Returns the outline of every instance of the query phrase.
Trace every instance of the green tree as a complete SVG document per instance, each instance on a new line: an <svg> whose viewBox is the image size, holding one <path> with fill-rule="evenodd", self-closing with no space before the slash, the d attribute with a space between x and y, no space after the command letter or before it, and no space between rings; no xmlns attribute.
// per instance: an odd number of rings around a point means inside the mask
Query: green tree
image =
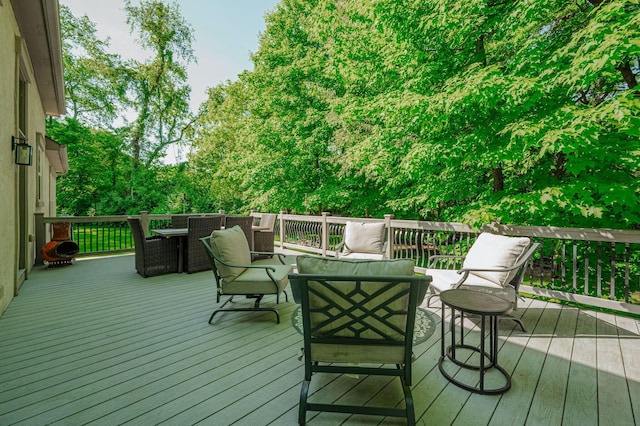
<svg viewBox="0 0 640 426"><path fill-rule="evenodd" d="M154 0L142 0L138 6L133 6L130 1L126 1L127 22L137 35L140 46L150 51L153 55L145 62L133 61L128 64L129 72L129 84L130 106L135 117L131 123L130 146L134 169L140 166L147 167L155 163L163 157L168 146L183 141L185 129L189 127L192 120L189 111L190 86L186 83L187 77L186 66L195 59L192 51L193 30L182 16L176 3L165 3Z"/></svg>
<svg viewBox="0 0 640 426"><path fill-rule="evenodd" d="M65 79L65 93L67 104L67 116L85 123L99 127L109 127L119 117L119 113L126 103L124 79L122 73L122 59L117 55L108 53L109 41L98 38L96 26L87 16L75 17L66 6L60 5L61 23L61 34Z"/></svg>

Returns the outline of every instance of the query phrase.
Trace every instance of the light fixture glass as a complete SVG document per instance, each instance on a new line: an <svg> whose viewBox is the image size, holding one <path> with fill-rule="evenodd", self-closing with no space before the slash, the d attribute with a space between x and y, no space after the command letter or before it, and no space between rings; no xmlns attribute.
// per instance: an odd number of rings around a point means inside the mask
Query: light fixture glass
<svg viewBox="0 0 640 426"><path fill-rule="evenodd" d="M30 166L32 163L32 155L33 151L32 146L26 143L26 139L20 138L12 137L12 148L15 152L15 156L14 163L20 165L26 165Z"/></svg>

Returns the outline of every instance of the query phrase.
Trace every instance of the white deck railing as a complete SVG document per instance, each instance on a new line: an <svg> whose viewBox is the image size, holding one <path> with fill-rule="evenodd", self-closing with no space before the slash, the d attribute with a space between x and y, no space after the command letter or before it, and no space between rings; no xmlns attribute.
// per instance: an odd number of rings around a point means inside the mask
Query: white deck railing
<svg viewBox="0 0 640 426"><path fill-rule="evenodd" d="M381 219L337 217L325 213L320 216L294 215L281 212L276 227L276 243L282 247L327 256L333 255L337 244L341 241L343 228L347 221L384 221L388 227L388 258L414 258L417 272L424 272L429 256L436 254L465 254L477 235L484 231L507 235L527 236L542 244L530 263L521 291L640 315L640 231L600 229L518 226L490 224L475 228L459 223L400 220L388 215ZM60 221L72 222L74 241L80 245L80 254L113 253L133 249L133 243L125 216L65 217L46 217L36 214L36 241L37 251L36 264L43 264L38 250L48 241L47 223ZM141 218L148 229L170 226L170 215L158 215L141 212ZM257 219L261 213L252 213Z"/></svg>

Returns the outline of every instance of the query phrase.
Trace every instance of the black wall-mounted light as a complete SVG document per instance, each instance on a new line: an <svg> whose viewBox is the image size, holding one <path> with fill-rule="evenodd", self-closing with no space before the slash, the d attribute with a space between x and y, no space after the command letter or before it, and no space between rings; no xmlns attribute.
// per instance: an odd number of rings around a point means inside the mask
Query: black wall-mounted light
<svg viewBox="0 0 640 426"><path fill-rule="evenodd" d="M26 165L30 166L32 163L32 155L33 151L32 146L28 144L26 139L18 137L12 136L12 150L15 151L15 156L14 160L15 164L22 165Z"/></svg>

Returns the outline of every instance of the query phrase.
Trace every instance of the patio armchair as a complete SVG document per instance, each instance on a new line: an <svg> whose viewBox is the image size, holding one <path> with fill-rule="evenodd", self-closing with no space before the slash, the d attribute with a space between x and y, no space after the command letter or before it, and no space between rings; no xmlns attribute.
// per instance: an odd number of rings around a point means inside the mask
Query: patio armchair
<svg viewBox="0 0 640 426"><path fill-rule="evenodd" d="M398 417L405 417L409 425L415 424L414 404L411 391L413 334L417 307L425 295L431 277L414 275L414 262L409 259L383 260L342 260L303 255L297 258L298 273L289 275L295 301L301 304L304 344L304 379L300 393L299 414L299 424L305 424L307 411L322 411ZM401 381L405 406L373 406L326 403L309 401L309 392L313 376L320 373L398 377ZM332 394L326 401L335 400ZM350 382L348 388L354 387Z"/></svg>
<svg viewBox="0 0 640 426"><path fill-rule="evenodd" d="M465 256L439 255L431 256L425 274L432 276L433 280L429 287L429 295L427 299L427 306L429 306L430 300L444 290L459 288L485 292L493 294L512 303L513 310L517 310L517 304L519 296L519 288L523 280L525 269L531 257L540 244L531 242L528 237L512 237L481 232ZM503 317L515 321L526 332L523 322L518 318L508 315ZM461 269L441 268L437 267L442 265L449 266L452 262L459 265L461 261Z"/></svg>
<svg viewBox="0 0 640 426"><path fill-rule="evenodd" d="M251 253L244 231L238 226L221 230L216 230L209 236L200 239L209 257L217 287L216 300L219 304L222 296L229 296L227 300L212 313L208 323L211 323L215 315L220 312L239 311L265 311L274 312L278 323L280 319L277 309L270 307L261 307L260 303L265 295L276 295L276 304L280 303L280 294L284 294L285 300L289 300L284 290L289 283L288 275L293 266L284 264L284 255L278 254L281 265L274 265L257 262L251 263ZM237 305L231 308L224 308L236 296L244 296L248 299L256 299L252 307L244 307Z"/></svg>
<svg viewBox="0 0 640 426"><path fill-rule="evenodd" d="M262 214L260 221L259 228L253 232L254 246L254 251L273 253L275 248L274 245L274 241L275 233L274 235L275 223L277 218L277 214ZM260 255L255 258L270 257L273 255Z"/></svg>
<svg viewBox="0 0 640 426"><path fill-rule="evenodd" d="M348 221L344 228L342 241L335 248L336 257L344 259L362 259L381 260L386 257L387 242L386 239L386 227L384 222L362 222Z"/></svg>
<svg viewBox="0 0 640 426"><path fill-rule="evenodd" d="M187 228L188 222L190 215L186 214L180 214L178 215L171 215L171 228Z"/></svg>
<svg viewBox="0 0 640 426"><path fill-rule="evenodd" d="M144 277L154 276L169 273L173 273L178 271L178 247L175 239L171 238L155 237L146 237L140 218L132 217L128 217L127 220L130 226L134 242L135 252L135 266L138 273Z"/></svg>
<svg viewBox="0 0 640 426"><path fill-rule="evenodd" d="M221 229L223 217L221 215L217 216L193 216L188 218L187 223L187 235L184 250L184 268L187 273L192 273L211 269L209 257L204 246L200 241L200 238L210 236L213 231Z"/></svg>

